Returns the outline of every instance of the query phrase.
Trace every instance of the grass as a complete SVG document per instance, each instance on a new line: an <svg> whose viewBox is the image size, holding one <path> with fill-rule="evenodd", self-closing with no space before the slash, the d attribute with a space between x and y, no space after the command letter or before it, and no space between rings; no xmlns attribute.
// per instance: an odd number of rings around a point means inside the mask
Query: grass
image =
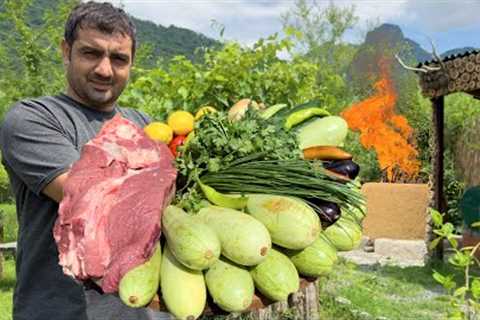
<svg viewBox="0 0 480 320"><path fill-rule="evenodd" d="M12 257L8 257L4 259L3 268L3 275L0 279L0 320L12 320L12 300L13 290L15 283L15 262Z"/></svg>
<svg viewBox="0 0 480 320"><path fill-rule="evenodd" d="M425 267L413 267L403 268L390 266L382 267L378 266L363 268L347 262L341 261L333 273L327 278L321 280L320 288L321 319L350 320L378 319L421 320L445 319L448 306L448 300L443 289L432 277L433 269L445 274L446 273L454 274L459 280L462 276L461 272L441 263L433 263Z"/></svg>
<svg viewBox="0 0 480 320"><path fill-rule="evenodd" d="M4 256L2 263L3 265L3 273L0 279L0 320L12 320L12 301L13 291L16 279L15 274L15 261L11 255ZM0 203L0 225L3 225L3 237L0 241L5 242L11 242L16 241L17 237L18 228L15 205L7 203Z"/></svg>

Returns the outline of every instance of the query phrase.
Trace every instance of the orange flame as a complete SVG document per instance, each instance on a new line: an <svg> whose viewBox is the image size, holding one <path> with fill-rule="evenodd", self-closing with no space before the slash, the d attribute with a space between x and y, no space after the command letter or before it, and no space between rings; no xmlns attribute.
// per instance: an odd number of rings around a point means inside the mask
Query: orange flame
<svg viewBox="0 0 480 320"><path fill-rule="evenodd" d="M380 78L375 84L376 93L372 96L358 103L354 104L342 112L342 116L347 122L351 129L360 131L360 142L367 149L375 148L381 171L386 171L387 181L393 181L397 173L403 173L409 178L414 178L418 173L420 169L420 163L417 158L418 153L414 146L408 142L413 138L413 129L410 127L406 118L400 115L395 114L395 105L397 100L397 96L391 79L388 64L384 61L380 61Z"/></svg>

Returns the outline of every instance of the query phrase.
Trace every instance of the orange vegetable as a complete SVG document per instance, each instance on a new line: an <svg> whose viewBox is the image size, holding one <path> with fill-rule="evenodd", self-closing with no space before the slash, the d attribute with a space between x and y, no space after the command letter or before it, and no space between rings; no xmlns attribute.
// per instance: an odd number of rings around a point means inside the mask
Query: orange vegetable
<svg viewBox="0 0 480 320"><path fill-rule="evenodd" d="M350 182L352 181L348 176L341 174L335 172L328 169L324 169L326 174L332 178L336 180L340 180L340 182Z"/></svg>
<svg viewBox="0 0 480 320"><path fill-rule="evenodd" d="M315 147L310 147L303 150L304 159L309 160L347 160L352 159L352 155L345 151L337 147L333 146L313 146Z"/></svg>

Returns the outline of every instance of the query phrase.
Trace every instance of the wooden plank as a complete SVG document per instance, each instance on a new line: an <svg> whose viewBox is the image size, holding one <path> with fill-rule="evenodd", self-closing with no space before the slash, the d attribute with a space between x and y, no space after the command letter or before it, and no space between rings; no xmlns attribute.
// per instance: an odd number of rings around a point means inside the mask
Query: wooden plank
<svg viewBox="0 0 480 320"><path fill-rule="evenodd" d="M16 251L17 247L17 242L11 242L7 243L0 243L0 251Z"/></svg>

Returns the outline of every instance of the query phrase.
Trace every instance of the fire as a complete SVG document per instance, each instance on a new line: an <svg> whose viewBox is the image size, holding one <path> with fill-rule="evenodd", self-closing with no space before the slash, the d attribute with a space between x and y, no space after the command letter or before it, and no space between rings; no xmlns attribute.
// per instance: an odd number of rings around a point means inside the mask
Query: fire
<svg viewBox="0 0 480 320"><path fill-rule="evenodd" d="M388 65L385 61L381 61L380 66L380 79L374 84L376 93L372 96L358 103L354 104L342 112L342 116L348 123L350 129L360 131L360 142L367 149L374 148L382 171L386 172L387 181L394 181L397 175L402 173L409 178L414 178L418 173L420 169L420 163L417 158L418 152L413 145L408 142L413 139L413 130L409 125L407 119L401 115L395 114L395 105L397 100L397 96L391 79Z"/></svg>

